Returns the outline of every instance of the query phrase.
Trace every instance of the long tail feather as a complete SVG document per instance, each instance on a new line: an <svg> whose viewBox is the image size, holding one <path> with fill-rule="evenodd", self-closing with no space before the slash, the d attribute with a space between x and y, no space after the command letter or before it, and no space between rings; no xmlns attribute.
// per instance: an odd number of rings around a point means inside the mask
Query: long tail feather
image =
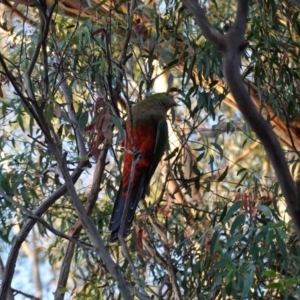
<svg viewBox="0 0 300 300"><path fill-rule="evenodd" d="M123 236L124 238L129 234L134 217L137 206L139 202L145 195L145 191L147 186L150 182L146 182L147 172L145 172L140 178L137 183L136 186L132 187L132 191L128 198L129 204L128 210L127 212L126 219L123 231ZM122 195L123 189L122 185L121 185L117 195L109 227L110 231L112 231L111 236L111 242L114 242L118 240L118 236L124 211L126 199Z"/></svg>
<svg viewBox="0 0 300 300"><path fill-rule="evenodd" d="M145 197L146 189L149 183L148 181L147 183L147 173L149 172L145 172L141 177L138 182L136 188L135 186L134 191L132 194L130 198L129 206L126 218L125 226L124 227L123 236L125 237L128 235L132 225L133 219L134 221L135 212L137 208L139 201Z"/></svg>
<svg viewBox="0 0 300 300"><path fill-rule="evenodd" d="M123 213L125 205L125 201L126 199L122 197L122 193L123 189L122 182L121 184L118 191L110 221L109 230L112 231L111 236L111 242L117 241L118 239L118 234L121 223Z"/></svg>

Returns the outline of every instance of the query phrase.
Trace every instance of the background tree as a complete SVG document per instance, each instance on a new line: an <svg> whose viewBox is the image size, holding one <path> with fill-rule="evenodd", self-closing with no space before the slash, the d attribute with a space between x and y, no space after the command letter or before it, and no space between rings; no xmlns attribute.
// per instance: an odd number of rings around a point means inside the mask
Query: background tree
<svg viewBox="0 0 300 300"><path fill-rule="evenodd" d="M243 111L236 87L241 87L241 78L253 103L282 143L286 162L294 179L298 178L299 141L298 110L299 76L298 71L299 9L288 1L251 1L247 15L247 1L219 1L208 2L201 8L192 1L169 1L144 3L140 2L58 2L16 1L11 3L2 0L2 7L9 9L1 18L1 89L0 190L2 210L1 218L2 228L1 299L22 299L28 297L63 299L131 298L148 299L206 299L211 298L296 299L299 295L299 248L297 235L286 211L281 190L271 166L275 167L286 200L295 205L292 215L296 221L298 201L296 188L287 170L281 174L276 160L270 153L283 150L276 146L263 152L267 140L256 130L259 141L238 111L233 96L248 122L247 111ZM153 179L149 196L141 203L131 235L125 245L110 244L108 226L113 203L120 180L120 172L123 156L120 143L124 136L122 122L130 113L129 105L156 91L171 91L179 105L169 115L170 146ZM35 288L23 283L26 268L35 279ZM222 54L225 66L224 72L231 94L224 82ZM242 77L238 78L240 53ZM262 122L261 133L269 126ZM22 277L16 272L20 268Z"/></svg>

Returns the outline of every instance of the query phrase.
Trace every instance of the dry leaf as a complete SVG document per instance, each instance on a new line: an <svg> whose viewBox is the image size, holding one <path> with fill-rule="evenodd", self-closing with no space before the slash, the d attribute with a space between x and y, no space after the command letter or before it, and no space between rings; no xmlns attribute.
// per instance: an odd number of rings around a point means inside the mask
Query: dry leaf
<svg viewBox="0 0 300 300"><path fill-rule="evenodd" d="M171 216L170 205L171 207L171 200L172 200L170 196L169 195L167 196L166 205L163 206L159 208L159 210L164 216L169 217Z"/></svg>
<svg viewBox="0 0 300 300"><path fill-rule="evenodd" d="M100 35L100 37L103 41L105 37L109 35L105 29L101 28L100 28L96 30L92 33L93 36Z"/></svg>
<svg viewBox="0 0 300 300"><path fill-rule="evenodd" d="M138 36L142 36L142 39L144 43L147 40L148 36L148 31L144 23L141 22L141 20L136 20L138 21L134 22L133 26L133 30Z"/></svg>
<svg viewBox="0 0 300 300"><path fill-rule="evenodd" d="M194 234L195 230L196 229L194 229L189 226L188 226L184 233L184 236L187 238L189 238Z"/></svg>
<svg viewBox="0 0 300 300"><path fill-rule="evenodd" d="M103 97L98 97L93 107L94 117L95 122L85 127L85 131L90 133L90 152L94 157L97 160L99 156L101 151L100 152L99 146L104 140L106 138L111 140L113 136L110 125L111 123L111 118L109 108L105 101Z"/></svg>
<svg viewBox="0 0 300 300"><path fill-rule="evenodd" d="M143 246L143 240L144 230L140 228L137 235L137 249L142 257L145 259L147 258L147 256Z"/></svg>

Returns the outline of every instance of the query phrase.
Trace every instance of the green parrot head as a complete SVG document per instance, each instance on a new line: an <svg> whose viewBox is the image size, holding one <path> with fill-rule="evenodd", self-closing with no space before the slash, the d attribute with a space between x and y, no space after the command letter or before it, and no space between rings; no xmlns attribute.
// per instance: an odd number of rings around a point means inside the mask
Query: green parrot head
<svg viewBox="0 0 300 300"><path fill-rule="evenodd" d="M144 100L140 101L132 107L132 123L133 129L146 123L153 124L158 123L166 118L166 112L172 107L177 105L171 96L165 93L158 93L147 96Z"/></svg>
<svg viewBox="0 0 300 300"><path fill-rule="evenodd" d="M172 96L166 93L158 93L151 95L146 98L147 99L154 99L160 103L162 107L164 107L166 110L166 112L172 107L176 106L176 102L174 100Z"/></svg>

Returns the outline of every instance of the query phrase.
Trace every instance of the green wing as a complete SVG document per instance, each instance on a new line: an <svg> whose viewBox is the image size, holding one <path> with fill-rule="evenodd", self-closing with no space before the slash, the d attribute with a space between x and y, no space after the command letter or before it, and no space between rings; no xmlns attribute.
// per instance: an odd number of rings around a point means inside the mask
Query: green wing
<svg viewBox="0 0 300 300"><path fill-rule="evenodd" d="M147 177L149 185L151 178L156 170L157 166L160 161L162 157L168 142L168 128L166 120L164 119L158 123L157 130L156 141L154 153L154 158L150 169Z"/></svg>

